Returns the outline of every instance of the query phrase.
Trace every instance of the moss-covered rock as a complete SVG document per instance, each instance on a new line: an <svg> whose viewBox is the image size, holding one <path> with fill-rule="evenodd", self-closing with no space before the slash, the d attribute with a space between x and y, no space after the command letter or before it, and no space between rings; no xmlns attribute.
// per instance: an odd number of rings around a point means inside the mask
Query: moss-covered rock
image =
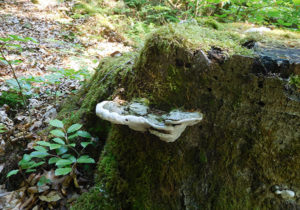
<svg viewBox="0 0 300 210"><path fill-rule="evenodd" d="M92 191L79 198L73 209L291 209L300 208L300 103L287 81L273 74L267 74L256 69L259 59L242 55L247 51L241 47L239 39L231 34L223 33L220 39L215 32L205 33L212 29L195 28L179 25L175 27L169 26L157 32L149 38L132 68L121 58L122 62L113 61L101 67L103 73L96 73L90 85L86 87L86 96L80 108L73 117L84 112L92 115L97 102L109 98L118 97L129 101L138 98L147 98L151 107L169 111L174 108L181 108L185 110L200 110L205 116L201 123L187 129L175 143L166 143L151 134L132 131L127 126L113 125L100 158L96 175L96 184ZM275 191L288 189L296 193L294 197L284 198ZM207 52L210 62L202 62L204 58L202 52ZM289 74L295 73L295 65L289 64ZM92 127L96 129L102 126L101 121L95 122ZM225 36L228 43L221 42ZM123 93L117 90L124 87Z"/></svg>

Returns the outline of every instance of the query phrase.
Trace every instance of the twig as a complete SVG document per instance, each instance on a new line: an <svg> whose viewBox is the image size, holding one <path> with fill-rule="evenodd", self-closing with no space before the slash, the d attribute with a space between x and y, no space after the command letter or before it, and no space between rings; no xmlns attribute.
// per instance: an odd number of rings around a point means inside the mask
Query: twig
<svg viewBox="0 0 300 210"><path fill-rule="evenodd" d="M195 13L194 14L196 18L198 16L199 4L199 0L196 0Z"/></svg>
<svg viewBox="0 0 300 210"><path fill-rule="evenodd" d="M171 0L167 0L170 5L173 9L178 9L176 5L175 6Z"/></svg>

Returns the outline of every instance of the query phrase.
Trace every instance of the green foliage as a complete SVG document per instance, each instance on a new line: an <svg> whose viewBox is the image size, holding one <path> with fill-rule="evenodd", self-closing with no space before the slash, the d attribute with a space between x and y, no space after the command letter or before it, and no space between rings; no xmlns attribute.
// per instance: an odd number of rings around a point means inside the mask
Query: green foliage
<svg viewBox="0 0 300 210"><path fill-rule="evenodd" d="M94 159L89 157L88 155L83 155L85 156L80 156L77 160L78 163L95 163Z"/></svg>
<svg viewBox="0 0 300 210"><path fill-rule="evenodd" d="M161 24L169 22L179 22L179 18L177 17L176 16L177 11L176 10L172 10L170 7L162 5L153 6L151 5L147 5L143 7L139 13L140 18L144 19L146 22L151 23L156 23Z"/></svg>
<svg viewBox="0 0 300 210"><path fill-rule="evenodd" d="M68 79L77 80L83 83L84 80L88 79L90 75L86 69L82 69L77 71L73 69L54 69L50 70L54 73L43 76L35 76L19 77L18 82L14 79L6 80L6 84L9 88L8 92L3 92L0 96L0 105L7 104L13 107L18 106L23 106L25 105L21 95L19 93L19 86L22 90L22 93L26 99L33 97L39 97L38 90L42 87L46 87L52 85L56 87L54 90L49 88L49 90L46 94L51 95L58 96L63 93L58 91L59 84L64 80Z"/></svg>
<svg viewBox="0 0 300 210"><path fill-rule="evenodd" d="M218 12L214 14L217 18L223 21L247 21L259 24L268 24L275 25L280 27L295 28L299 27L299 20L300 22L299 13L299 8L297 8L296 4L291 1L287 0L276 1L262 0L231 0L226 7L222 7Z"/></svg>
<svg viewBox="0 0 300 210"><path fill-rule="evenodd" d="M5 37L0 37L0 58L0 62L4 64L5 65L11 66L20 64L22 61L17 59L13 60L7 60L5 56L5 51L12 50L16 50L20 52L22 52L23 48L22 49L21 43L25 43L30 42L37 43L37 40L33 39L35 38L27 37L23 37L16 35L9 35Z"/></svg>
<svg viewBox="0 0 300 210"><path fill-rule="evenodd" d="M82 155L87 145L93 144L91 136L88 132L80 130L82 126L81 124L74 124L67 128L66 129L62 121L56 119L51 121L50 120L50 125L56 128L50 132L54 137L51 142L43 141L36 141L37 146L34 146L34 151L29 154L24 154L23 158L19 162L20 170L16 170L10 171L7 175L7 177L14 175L21 171L25 170L25 173L29 173L35 171L38 167L43 165L47 163L49 164L55 164L56 168L55 172L55 176L66 175L73 172L78 164L84 163L86 164L95 163L95 160L87 155ZM82 148L79 152L76 148L76 144L73 140L80 137L82 137L88 140L80 144ZM44 179L40 180L39 184L42 185L48 181ZM73 136L73 138L69 137Z"/></svg>
<svg viewBox="0 0 300 210"><path fill-rule="evenodd" d="M67 167L65 168L59 168L55 170L55 175L57 176L61 175L65 175L69 174L72 170L72 168L71 167Z"/></svg>
<svg viewBox="0 0 300 210"><path fill-rule="evenodd" d="M19 170L14 170L10 171L7 175L7 177L9 177L18 173Z"/></svg>
<svg viewBox="0 0 300 210"><path fill-rule="evenodd" d="M8 130L6 130L6 126L4 124L0 123L0 134L3 133L4 133Z"/></svg>
<svg viewBox="0 0 300 210"><path fill-rule="evenodd" d="M16 35L9 35L6 37L0 37L0 41L6 44L8 45L6 46L14 47L20 49L21 49L21 46L20 45L12 44L11 42L15 41L22 42L31 42L29 41L36 43L38 43L37 40L31 37L23 37Z"/></svg>
<svg viewBox="0 0 300 210"><path fill-rule="evenodd" d="M46 184L51 183L51 180L48 179L44 176L42 176L39 180L37 184L38 187L40 187Z"/></svg>
<svg viewBox="0 0 300 210"><path fill-rule="evenodd" d="M24 106L24 103L22 99L22 95L21 97L17 92L13 91L3 91L0 96L0 105L2 105L6 104L13 108L20 107Z"/></svg>
<svg viewBox="0 0 300 210"><path fill-rule="evenodd" d="M81 81L81 82L89 77L89 73L86 69L82 69L77 71L73 69L50 69L54 73L41 77L35 77L31 76L25 77L21 77L17 78L14 71L14 66L23 62L17 59L13 60L7 60L6 55L9 50L12 50L22 52L23 48L22 49L21 43L31 42L36 43L38 41L30 37L23 37L16 35L9 35L5 37L0 37L0 63L7 65L13 74L14 79L10 79L5 81L7 86L9 87L9 90L4 92L0 95L0 105L5 103L13 107L20 105L25 106L27 102L25 100L33 96L39 97L39 93L38 95L35 90L41 87L41 86L56 85L58 86L62 80L69 79L77 80ZM49 92L49 94L57 96L59 91ZM32 85L37 83L40 85Z"/></svg>
<svg viewBox="0 0 300 210"><path fill-rule="evenodd" d="M156 1L134 0L125 0L123 6L111 6L105 4L105 1L94 1L80 0L81 3L74 7L74 12L77 18L100 15L99 24L105 27L109 26L114 28L118 31L125 37L131 39L136 42L140 43L145 36L144 35L152 31L153 25L162 25L166 23L195 19L202 25L217 29L221 28L217 21L229 23L236 22L249 22L261 25L262 24L269 25L297 30L300 30L299 26L300 18L300 7L296 0L282 0L278 1L260 0L211 0L207 1L193 0L166 0ZM206 22L200 19L206 19Z"/></svg>
<svg viewBox="0 0 300 210"><path fill-rule="evenodd" d="M7 82L15 87L10 90L10 92L13 92L11 96L11 94L1 94L0 96L3 100L3 95L4 95L4 99L8 99L8 102L13 106L17 104L20 104L24 106L27 104L25 95L28 95L26 91L28 88L27 86L22 84L18 79L15 72L14 67L14 66L19 64L23 62L22 61L17 59L13 60L8 60L6 55L9 50L16 50L20 52L22 51L22 47L19 43L30 42L37 43L37 42L34 38L28 37L23 38L23 37L16 35L9 35L5 37L0 37L0 63L2 63L7 66L11 72L13 76L14 80L10 80ZM14 95L14 91L15 92L19 94L18 95Z"/></svg>
<svg viewBox="0 0 300 210"><path fill-rule="evenodd" d="M63 128L64 126L62 121L58 120L55 119L55 120L50 121L50 125L52 125L54 127Z"/></svg>
<svg viewBox="0 0 300 210"><path fill-rule="evenodd" d="M55 73L49 75L51 75L50 77L46 77L44 78L51 82L49 83L56 83L61 81L57 81L62 78L66 78L76 80L82 81L80 80L88 79L90 75L88 71L85 69L81 69L77 71L78 70L70 69L49 69Z"/></svg>
<svg viewBox="0 0 300 210"><path fill-rule="evenodd" d="M72 133L80 129L82 126L81 124L74 124L68 128L67 133Z"/></svg>
<svg viewBox="0 0 300 210"><path fill-rule="evenodd" d="M291 85L295 85L299 90L300 88L300 76L298 75L292 75L294 76L290 76L289 81L289 82Z"/></svg>
<svg viewBox="0 0 300 210"><path fill-rule="evenodd" d="M26 80L25 80L21 77L22 78L18 78L18 82L14 79L12 79L6 80L6 85L10 88L9 91L12 92L17 92L19 91L19 87L21 87L22 91L22 94L29 97L30 96L33 94L32 89L32 88L31 84L26 82Z"/></svg>
<svg viewBox="0 0 300 210"><path fill-rule="evenodd" d="M139 10L143 5L147 4L147 1L145 0L124 0L125 3L130 7L135 8Z"/></svg>
<svg viewBox="0 0 300 210"><path fill-rule="evenodd" d="M218 30L222 27L220 23L218 23L215 19L209 18L209 19L197 17L196 19L197 23L201 26L203 26Z"/></svg>

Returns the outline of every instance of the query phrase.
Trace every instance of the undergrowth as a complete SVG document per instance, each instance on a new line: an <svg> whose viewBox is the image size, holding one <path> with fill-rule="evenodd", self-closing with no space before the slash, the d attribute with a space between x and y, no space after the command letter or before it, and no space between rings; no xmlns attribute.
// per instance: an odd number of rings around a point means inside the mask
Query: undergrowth
<svg viewBox="0 0 300 210"><path fill-rule="evenodd" d="M203 27L221 31L219 34L222 38L222 31L227 34L231 31L241 34L248 29L254 26L244 22L251 22L260 25L264 24L268 25L272 28L280 27L290 29L288 30L273 30L269 33L267 33L268 41L276 42L280 43L284 40L293 40L291 45L300 47L299 34L292 31L299 30L297 22L300 21L296 11L300 10L293 4L288 2L275 4L262 1L262 5L258 5L256 1L248 1L251 3L240 3L236 1L223 1L219 0L211 1L152 1L136 0L116 1L106 1L108 0L94 1L80 0L73 8L71 17L78 19L83 19L87 22L79 27L81 31L90 33L92 37L101 40L106 39L113 34L120 38L113 38L112 41L123 42L135 47L142 47L144 41L148 34L152 33L157 27L170 23L181 23L196 24ZM266 38L263 35L258 33L254 34L252 33L244 37L245 42L249 40L261 40ZM264 6L270 6L266 11L262 11ZM233 33L233 40L237 36ZM287 19L284 15L291 17Z"/></svg>

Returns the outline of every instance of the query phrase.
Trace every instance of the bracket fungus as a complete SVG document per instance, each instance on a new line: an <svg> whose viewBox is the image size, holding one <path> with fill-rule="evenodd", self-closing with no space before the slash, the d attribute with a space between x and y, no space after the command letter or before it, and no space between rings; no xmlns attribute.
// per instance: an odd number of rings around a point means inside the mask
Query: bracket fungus
<svg viewBox="0 0 300 210"><path fill-rule="evenodd" d="M275 194L280 195L282 195L280 196L284 199L291 199L295 197L295 192L291 190L287 190L287 189L285 190L277 190L276 189Z"/></svg>
<svg viewBox="0 0 300 210"><path fill-rule="evenodd" d="M150 108L142 103L136 102L120 104L120 103L112 101L104 101L96 105L96 112L97 116L112 123L117 124L128 125L132 130L143 132L148 131L152 134L158 136L162 141L169 142L173 142L177 140L180 136L187 126L191 126L197 124L202 120L203 116L200 112L183 112L179 110L174 110L168 113L158 110L150 110Z"/></svg>

